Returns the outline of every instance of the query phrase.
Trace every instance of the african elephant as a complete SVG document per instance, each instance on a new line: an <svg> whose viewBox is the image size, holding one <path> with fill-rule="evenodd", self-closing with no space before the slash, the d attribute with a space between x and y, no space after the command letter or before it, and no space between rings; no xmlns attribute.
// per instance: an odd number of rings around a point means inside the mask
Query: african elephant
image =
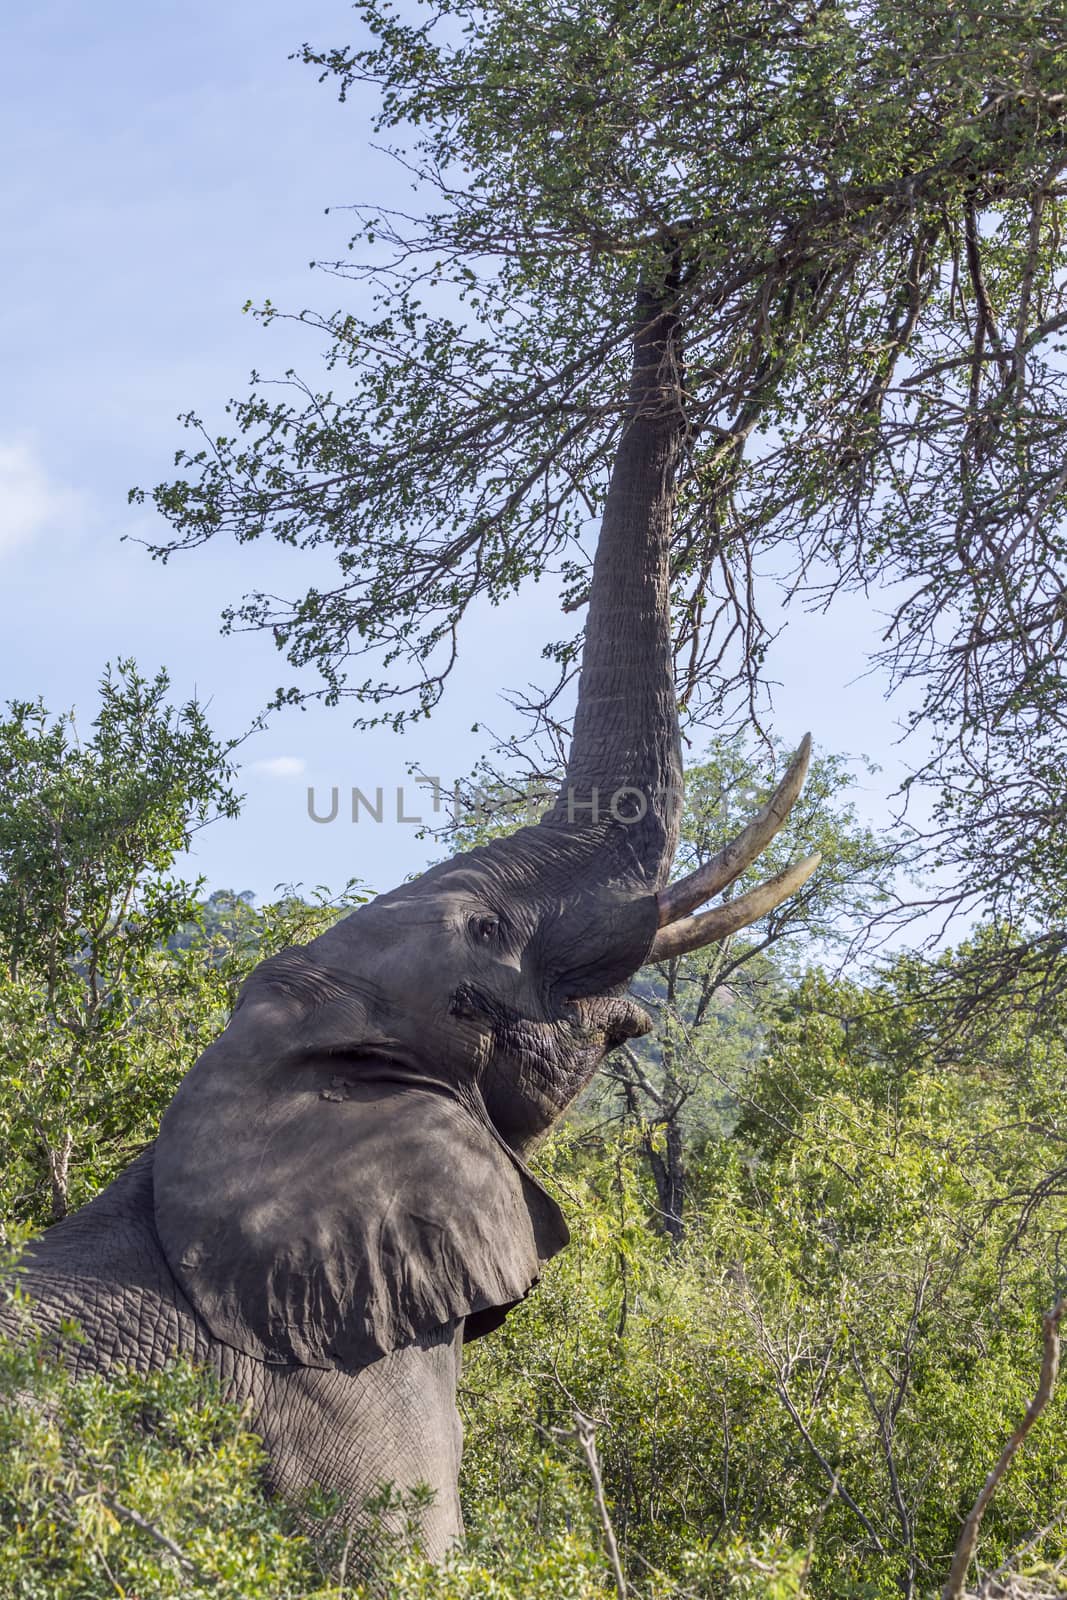
<svg viewBox="0 0 1067 1600"><path fill-rule="evenodd" d="M213 1368L265 1440L275 1486L291 1494L314 1482L339 1492L352 1514L381 1481L434 1490L423 1533L428 1551L439 1554L462 1532L456 1484L462 1443L455 1401L462 1342L489 1333L535 1284L541 1265L568 1242L567 1224L524 1160L587 1082L606 1052L649 1026L625 987L642 966L724 936L791 894L815 867L813 857L751 893L699 915L696 908L736 878L780 825L804 778L807 741L773 799L712 864L665 888L676 844L682 780L668 605L668 552L675 474L684 439L675 317L662 297L648 295L635 341L632 384L596 552L572 745L561 792L542 822L444 863L354 912L312 942L266 960L249 976L227 1028L190 1070L164 1116L155 1143L92 1203L45 1233L28 1258L25 1281L45 1329L73 1315L87 1338L65 1352L75 1370L158 1367L179 1354Z"/></svg>

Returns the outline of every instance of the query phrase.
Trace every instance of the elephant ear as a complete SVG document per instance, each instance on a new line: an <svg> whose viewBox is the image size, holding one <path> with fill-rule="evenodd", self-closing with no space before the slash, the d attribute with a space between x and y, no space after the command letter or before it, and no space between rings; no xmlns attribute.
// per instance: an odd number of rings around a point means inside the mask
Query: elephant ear
<svg viewBox="0 0 1067 1600"><path fill-rule="evenodd" d="M479 1099L374 1055L373 1032L358 1000L294 949L263 964L250 977L229 1026L192 1068L164 1116L154 1156L156 1226L170 1269L211 1331L225 1343L265 1361L355 1370L469 1317L471 1337L490 1330L538 1279L541 1263L567 1244L568 1230L559 1209L479 1114Z"/></svg>

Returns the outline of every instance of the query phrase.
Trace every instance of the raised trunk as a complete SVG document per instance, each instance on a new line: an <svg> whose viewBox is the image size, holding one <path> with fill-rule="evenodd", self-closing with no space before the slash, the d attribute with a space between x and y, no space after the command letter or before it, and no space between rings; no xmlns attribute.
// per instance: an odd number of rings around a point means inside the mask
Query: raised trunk
<svg viewBox="0 0 1067 1600"><path fill-rule="evenodd" d="M643 287L638 296L633 371L624 426L616 455L595 556L571 752L563 787L545 822L555 826L626 820L635 878L651 889L664 883L676 848L681 801L682 772L676 711L669 603L669 549L676 478L686 433L676 274L667 273L662 283Z"/></svg>

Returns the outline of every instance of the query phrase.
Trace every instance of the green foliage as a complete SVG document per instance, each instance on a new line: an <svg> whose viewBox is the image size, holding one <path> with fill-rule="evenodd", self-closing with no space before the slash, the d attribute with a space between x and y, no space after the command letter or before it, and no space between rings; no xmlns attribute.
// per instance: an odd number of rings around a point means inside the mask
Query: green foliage
<svg viewBox="0 0 1067 1600"><path fill-rule="evenodd" d="M615 1591L594 1540L563 1528L535 1541L524 1542L503 1506L487 1510L478 1530L462 1551L455 1552L441 1565L432 1564L416 1555L398 1559L376 1577L354 1587L352 1600L376 1600L383 1593L400 1600L538 1600L549 1595L555 1600L612 1600Z"/></svg>
<svg viewBox="0 0 1067 1600"><path fill-rule="evenodd" d="M0 1342L0 1590L8 1600L78 1600L115 1595L238 1600L327 1597L339 1591L323 1580L307 1540L284 1507L267 1502L258 1484L263 1452L235 1409L222 1403L207 1377L177 1366L163 1373L71 1380L29 1331L20 1343ZM20 1304L19 1292L5 1274L0 1293Z"/></svg>
<svg viewBox="0 0 1067 1600"><path fill-rule="evenodd" d="M219 894L201 905L198 885L174 874L175 860L201 826L237 810L230 746L213 735L198 704L170 706L166 672L145 680L128 661L103 675L98 710L89 735L80 736L72 712L51 720L42 704L14 703L0 726L0 1045L6 1067L0 1097L0 1208L6 1217L41 1222L55 1220L93 1195L149 1141L182 1075L224 1025L244 976L261 956L313 936L361 896L353 883L335 903L322 893L310 904L292 893L258 910L245 897Z"/></svg>
<svg viewBox="0 0 1067 1600"><path fill-rule="evenodd" d="M100 703L88 739L80 738L72 712L50 721L43 703L13 702L0 729L0 772L3 776L3 811L0 815L0 917L6 965L16 979L24 970L46 981L61 982L64 969L81 964L106 987L113 968L177 927L189 914L188 885L164 876L197 830L217 815L235 816L239 802L231 787L230 749L213 736L195 700L176 710L165 702L170 679L162 669L152 680L143 679L131 661L106 668L99 686ZM115 941L99 957L91 940L110 933Z"/></svg>
<svg viewBox="0 0 1067 1600"><path fill-rule="evenodd" d="M649 1225L657 1196L636 1157L636 1137L556 1145L548 1172L571 1219L577 1243L551 1266L539 1291L467 1360L467 1497L472 1522L486 1496L550 1526L557 1468L545 1470L545 1436L566 1426L574 1406L600 1420L600 1454L616 1527L640 1594L648 1562L693 1594L800 1592L821 1598L936 1593L964 1515L1035 1388L1041 1355L1041 1314L1056 1295L1064 1213L1061 1189L1041 1184L1059 1166L1066 1062L1057 1022L1036 1038L1004 1016L996 1057L961 1056L950 1025L931 1053L928 1015L901 1005L911 977L906 967L872 994L811 976L788 997L741 1090L737 1127L689 1152L693 1201L685 1242L672 1251ZM1037 1556L1059 1557L1064 1547L1060 1490L1067 1457L1063 1396L1054 1401L986 1516L982 1560L989 1569L1037 1530L1050 1525Z"/></svg>
<svg viewBox="0 0 1067 1600"><path fill-rule="evenodd" d="M116 1160L129 1153L130 1097L154 1114L168 1099L165 1064L150 1052L141 1057L130 1043L164 977L159 946L195 914L195 886L172 874L175 860L197 830L217 816L237 814L229 746L214 737L198 704L168 705L166 672L146 680L128 660L104 671L91 733L80 736L72 712L51 720L42 703L12 703L0 729L0 1043L8 1067L0 1115L6 1209L24 1217L61 1217L72 1199L85 1199ZM72 1162L86 1181L72 1177Z"/></svg>

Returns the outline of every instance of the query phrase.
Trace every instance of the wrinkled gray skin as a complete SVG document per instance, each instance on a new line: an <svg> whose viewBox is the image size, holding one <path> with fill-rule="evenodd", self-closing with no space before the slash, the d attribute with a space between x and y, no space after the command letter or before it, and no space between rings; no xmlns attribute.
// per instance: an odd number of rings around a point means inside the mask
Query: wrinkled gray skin
<svg viewBox="0 0 1067 1600"><path fill-rule="evenodd" d="M64 1350L75 1371L155 1368L180 1355L212 1368L266 1442L274 1486L293 1495L315 1482L340 1493L352 1516L379 1483L428 1484L436 1493L423 1531L427 1550L438 1555L462 1532L456 1485L462 1437L455 1402L462 1341L489 1332L536 1281L541 1263L567 1242L566 1224L522 1160L584 1086L607 1050L648 1026L624 986L648 957L657 926L656 890L665 882L675 844L681 785L667 606L668 511L682 443L679 341L668 290L642 298L632 391L595 560L574 737L565 787L543 823L446 863L355 912L317 940L264 962L249 978L229 1025L188 1074L164 1117L156 1143L90 1205L48 1231L32 1251L24 1280L44 1329L76 1317L87 1341Z"/></svg>

